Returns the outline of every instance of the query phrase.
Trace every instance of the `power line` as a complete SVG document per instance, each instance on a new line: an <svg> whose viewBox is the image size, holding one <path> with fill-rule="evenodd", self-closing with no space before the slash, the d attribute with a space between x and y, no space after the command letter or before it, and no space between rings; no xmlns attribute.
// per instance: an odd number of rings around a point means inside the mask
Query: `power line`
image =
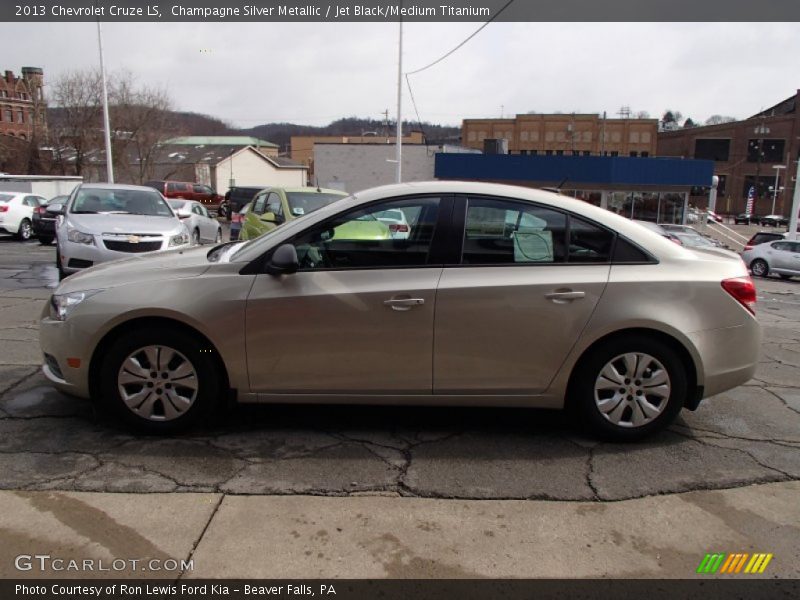
<svg viewBox="0 0 800 600"><path fill-rule="evenodd" d="M411 101L417 118L417 122L423 135L425 141L426 149L428 146L428 137L422 124L417 105L414 97L409 78L409 74L406 74L405 77Z"/></svg>
<svg viewBox="0 0 800 600"><path fill-rule="evenodd" d="M501 15L515 0L509 0L501 9L480 27L450 51L433 62L417 70L406 73L406 76L415 74L426 70L442 61L454 53L468 42L487 26Z"/></svg>

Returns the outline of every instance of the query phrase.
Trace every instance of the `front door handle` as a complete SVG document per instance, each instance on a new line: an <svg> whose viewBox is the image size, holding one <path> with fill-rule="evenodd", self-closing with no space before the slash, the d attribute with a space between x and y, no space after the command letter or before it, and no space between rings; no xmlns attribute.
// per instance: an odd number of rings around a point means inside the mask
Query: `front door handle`
<svg viewBox="0 0 800 600"><path fill-rule="evenodd" d="M388 306L397 311L407 311L416 306L423 305L425 301L423 298L392 298L384 301L384 305Z"/></svg>
<svg viewBox="0 0 800 600"><path fill-rule="evenodd" d="M545 298L559 304L571 302L575 300L585 298L585 292L581 291L575 291L567 289L563 289L561 290L557 290L553 292L545 294Z"/></svg>

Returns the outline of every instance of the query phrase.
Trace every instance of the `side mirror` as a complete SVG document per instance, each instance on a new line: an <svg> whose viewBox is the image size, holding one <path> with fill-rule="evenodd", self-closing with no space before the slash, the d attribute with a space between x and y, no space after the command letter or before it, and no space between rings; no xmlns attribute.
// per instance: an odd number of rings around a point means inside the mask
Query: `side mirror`
<svg viewBox="0 0 800 600"><path fill-rule="evenodd" d="M299 262L296 249L292 244L283 244L274 251L270 260L266 267L266 272L271 275L275 276L295 273L299 267Z"/></svg>
<svg viewBox="0 0 800 600"><path fill-rule="evenodd" d="M64 203L54 203L46 206L46 212L55 215L64 215Z"/></svg>
<svg viewBox="0 0 800 600"><path fill-rule="evenodd" d="M186 209L181 209L176 212L177 216L181 219L183 219L191 217L192 212L190 210Z"/></svg>
<svg viewBox="0 0 800 600"><path fill-rule="evenodd" d="M278 224L282 222L282 219L272 212L267 212L262 214L259 218L263 221Z"/></svg>

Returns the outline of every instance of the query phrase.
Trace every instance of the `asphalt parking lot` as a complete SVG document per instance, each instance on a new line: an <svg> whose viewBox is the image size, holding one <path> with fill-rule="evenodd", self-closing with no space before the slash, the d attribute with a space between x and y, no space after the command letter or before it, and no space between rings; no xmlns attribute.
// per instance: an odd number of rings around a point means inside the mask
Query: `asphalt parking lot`
<svg viewBox="0 0 800 600"><path fill-rule="evenodd" d="M744 386L705 401L697 412L686 412L670 430L644 443L631 445L604 444L580 434L558 412L496 409L284 406L240 406L227 419L210 428L175 438L135 437L94 412L89 402L68 397L49 387L40 373L36 320L55 283L54 248L0 238L0 489L135 492L222 492L230 494L314 495L327 496L380 495L472 499L617 500L686 491L728 488L800 479L800 281L757 280L759 294L758 317L765 330L762 360L755 378Z"/></svg>

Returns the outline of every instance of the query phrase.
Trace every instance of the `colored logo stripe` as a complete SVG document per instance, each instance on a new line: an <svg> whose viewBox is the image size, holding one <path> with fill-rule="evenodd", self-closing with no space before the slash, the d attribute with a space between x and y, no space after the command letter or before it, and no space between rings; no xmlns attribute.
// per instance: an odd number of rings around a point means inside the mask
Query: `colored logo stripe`
<svg viewBox="0 0 800 600"><path fill-rule="evenodd" d="M773 557L773 553L758 553L750 555L749 553L734 553L730 554L722 553L714 553L710 554L706 554L697 569L696 573L709 574L737 574L743 572L747 574L754 574L763 573Z"/></svg>

